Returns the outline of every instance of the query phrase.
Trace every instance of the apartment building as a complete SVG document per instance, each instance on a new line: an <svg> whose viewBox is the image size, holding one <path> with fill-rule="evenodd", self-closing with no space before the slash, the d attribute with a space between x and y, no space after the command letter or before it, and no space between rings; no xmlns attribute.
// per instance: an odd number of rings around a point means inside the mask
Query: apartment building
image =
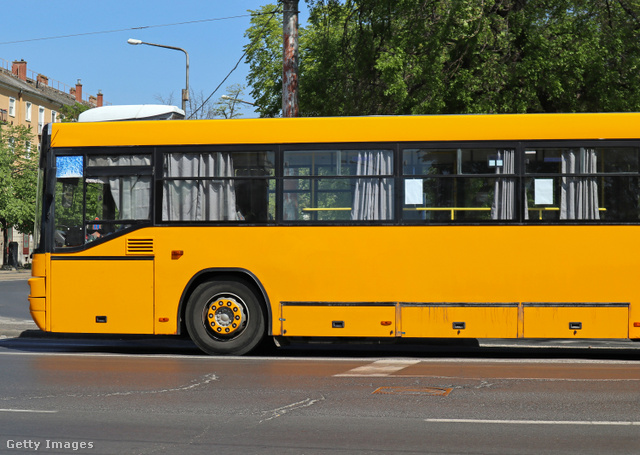
<svg viewBox="0 0 640 455"><path fill-rule="evenodd" d="M14 61L10 63L0 58L0 124L23 125L31 129L37 142L34 147L39 145L43 128L47 123L58 122L62 119L60 112L61 108L66 105L72 106L77 102L92 107L98 107L103 105L103 95L100 93L83 98L82 85L80 80L73 86L69 86L46 76L29 70L25 60ZM13 229L9 229L7 245L3 242L4 235L0 230L0 252L8 251L11 242L16 242L18 246L17 260L20 265L29 262L29 256L32 245L32 238ZM2 260L4 255L0 253L0 266L4 265Z"/></svg>

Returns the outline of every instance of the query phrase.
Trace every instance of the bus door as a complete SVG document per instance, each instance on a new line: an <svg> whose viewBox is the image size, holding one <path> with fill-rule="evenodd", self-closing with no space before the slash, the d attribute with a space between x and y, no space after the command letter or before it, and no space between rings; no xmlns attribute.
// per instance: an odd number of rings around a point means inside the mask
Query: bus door
<svg viewBox="0 0 640 455"><path fill-rule="evenodd" d="M51 330L55 332L108 333L153 333L153 304L154 262L152 256L113 256L97 257L57 256L53 255L51 263Z"/></svg>
<svg viewBox="0 0 640 455"><path fill-rule="evenodd" d="M151 222L152 161L151 152L132 154L104 154L55 156L56 174L51 264L49 282L51 303L48 308L51 331L60 332L108 333L153 333L154 267L153 239L145 237L143 227Z"/></svg>

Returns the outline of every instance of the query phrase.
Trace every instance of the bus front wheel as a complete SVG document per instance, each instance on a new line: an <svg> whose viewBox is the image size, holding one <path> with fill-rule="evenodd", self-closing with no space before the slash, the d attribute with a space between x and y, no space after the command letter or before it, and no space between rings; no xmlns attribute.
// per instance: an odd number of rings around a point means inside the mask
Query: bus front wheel
<svg viewBox="0 0 640 455"><path fill-rule="evenodd" d="M265 336L265 317L263 309L258 298L251 288L241 280L230 279L226 281L210 281L201 284L195 289L188 302L185 316L188 333L196 345L206 353L216 355L240 355L245 354L256 348Z"/></svg>

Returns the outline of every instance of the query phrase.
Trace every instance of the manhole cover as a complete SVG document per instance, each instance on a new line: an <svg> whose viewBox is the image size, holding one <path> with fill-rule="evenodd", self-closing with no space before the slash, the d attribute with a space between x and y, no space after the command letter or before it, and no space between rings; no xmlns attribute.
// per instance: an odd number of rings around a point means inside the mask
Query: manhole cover
<svg viewBox="0 0 640 455"><path fill-rule="evenodd" d="M373 394L385 394L408 395L416 395L439 396L447 396L454 389L450 388L426 387L380 387L373 392Z"/></svg>

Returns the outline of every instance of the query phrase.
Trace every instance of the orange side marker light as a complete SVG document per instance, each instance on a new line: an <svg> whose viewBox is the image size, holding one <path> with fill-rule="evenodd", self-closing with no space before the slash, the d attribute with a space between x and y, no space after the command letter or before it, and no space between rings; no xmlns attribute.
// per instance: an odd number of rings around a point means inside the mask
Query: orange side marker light
<svg viewBox="0 0 640 455"><path fill-rule="evenodd" d="M381 321L381 325L384 326L390 326L392 323L392 321Z"/></svg>
<svg viewBox="0 0 640 455"><path fill-rule="evenodd" d="M633 326L636 327L640 327L640 322L634 322Z"/></svg>
<svg viewBox="0 0 640 455"><path fill-rule="evenodd" d="M172 260L176 260L183 256L184 253L183 250L172 250L171 253L171 258Z"/></svg>

